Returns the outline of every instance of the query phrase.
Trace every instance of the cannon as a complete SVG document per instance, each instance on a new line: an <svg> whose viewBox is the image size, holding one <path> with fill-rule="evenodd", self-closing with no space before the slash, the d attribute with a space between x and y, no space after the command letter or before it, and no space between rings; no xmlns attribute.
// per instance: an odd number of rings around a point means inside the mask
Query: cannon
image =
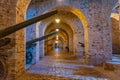
<svg viewBox="0 0 120 80"><path fill-rule="evenodd" d="M55 32L52 32L44 36L31 40L27 41L26 44L26 64L30 64L32 61L33 56L32 53L32 49L36 46L36 42L41 41L49 37L58 33L58 31L53 31Z"/></svg>
<svg viewBox="0 0 120 80"><path fill-rule="evenodd" d="M55 32L52 32L46 35L39 38L37 38L33 40L28 41L27 40L26 45L29 45L26 47L28 47L32 44L38 41L44 40L45 39L51 36L56 34L57 33L59 32L57 31L53 31Z"/></svg>
<svg viewBox="0 0 120 80"><path fill-rule="evenodd" d="M45 19L58 13L58 11L56 10L49 12L36 17L25 21L15 25L9 27L2 30L0 30L0 39L1 39L3 40L2 41L1 43L1 40L0 41L0 47L7 45L10 41L10 39L6 38L8 39L3 39L2 38L3 38L8 35L13 33L19 30L29 26L30 25L35 23L41 20ZM3 43L4 42L6 43Z"/></svg>
<svg viewBox="0 0 120 80"><path fill-rule="evenodd" d="M36 46L36 43L35 42L44 40L45 39L49 37L58 33L58 31L53 31L55 32L52 32L44 36L31 40L27 41L26 44L26 49Z"/></svg>

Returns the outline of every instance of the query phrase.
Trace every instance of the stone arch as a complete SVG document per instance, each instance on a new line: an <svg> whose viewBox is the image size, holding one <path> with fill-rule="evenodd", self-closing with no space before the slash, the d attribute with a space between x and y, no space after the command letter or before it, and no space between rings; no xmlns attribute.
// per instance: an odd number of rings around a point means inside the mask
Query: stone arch
<svg viewBox="0 0 120 80"><path fill-rule="evenodd" d="M45 26L47 28L45 29L44 34L51 32L51 30L54 31L56 28L54 26L56 25L58 25L58 27L57 28L60 29L61 31L65 32L69 39L72 39L68 41L69 47L71 49L71 54L73 52L72 50L73 50L73 47L71 46L70 45L73 45L73 32L70 26L69 26L69 24L68 24L61 22L62 24L55 24L51 21L52 22ZM67 28L65 28L65 26L64 25L66 25L67 26ZM63 25L64 27L61 27ZM68 35L68 33L71 33ZM51 27L51 25L53 26ZM65 29L67 29L67 31ZM48 27L50 27L48 28ZM52 28L50 29L50 28ZM53 24L53 25L52 24ZM60 27L59 26L60 26ZM49 29L49 30L48 29ZM59 34L59 33L58 34Z"/></svg>
<svg viewBox="0 0 120 80"><path fill-rule="evenodd" d="M84 30L84 38L85 52L85 59L87 64L88 54L88 25L87 20L84 14L82 13L84 12L82 12L78 9L74 7L70 6L63 5L61 6L56 7L56 9L61 10L66 10L71 12L77 16L80 20L83 26ZM54 7L54 9L55 9L55 8Z"/></svg>
<svg viewBox="0 0 120 80"><path fill-rule="evenodd" d="M64 29L60 28L57 29L59 29L59 33L57 33L57 34L50 37L45 40L44 41L44 54L46 57L49 53L50 56L49 52L54 51L56 47L55 48L56 36L60 37L59 38L58 40L59 42L59 49L66 51L66 48L65 47L69 46L70 43L68 42L70 42L69 39L70 38L68 34ZM50 33L54 31L55 31L56 28L50 28L54 26L55 25L48 25L46 30L45 31L45 35ZM50 45L52 46L47 46ZM52 45L51 43L52 41ZM63 25L63 27L64 27L64 26ZM64 45L63 46L63 44L64 44ZM72 52L72 54L73 54L73 53ZM54 56L55 56L55 55L54 54Z"/></svg>
<svg viewBox="0 0 120 80"><path fill-rule="evenodd" d="M53 22L55 22L53 18L52 21L50 17L50 20L46 21L47 22L42 21L37 23L37 26L40 26L40 30L39 33L40 31L40 36L43 36L46 29L48 25L52 23ZM74 34L75 34L74 30L72 29L74 29L72 24L68 21L66 20L61 20L63 21L71 26L70 29L71 27ZM43 44L41 44L40 44L42 49L43 49L42 46L44 47L44 45L44 41L41 41L41 43L43 43ZM44 51L43 50L39 51L43 54L42 57L44 55ZM54 17L54 16L53 15L53 17ZM60 19L61 19L61 18L60 17ZM42 24L43 24L43 25L42 26ZM74 42L75 42L75 41L74 40Z"/></svg>
<svg viewBox="0 0 120 80"><path fill-rule="evenodd" d="M80 20L83 26L84 30L84 41L85 45L84 43L85 47L85 59L87 64L88 52L88 25L87 20L84 14L78 9L74 7L70 6L62 5L63 6L58 6L54 7L50 10L49 11L53 10L56 9L59 11L59 10L63 10L68 11L72 13L77 16ZM73 29L75 28L71 27L73 31L75 30ZM47 12L48 12L48 11L44 11ZM39 25L40 25L40 24L39 23ZM45 31L45 28L44 29Z"/></svg>

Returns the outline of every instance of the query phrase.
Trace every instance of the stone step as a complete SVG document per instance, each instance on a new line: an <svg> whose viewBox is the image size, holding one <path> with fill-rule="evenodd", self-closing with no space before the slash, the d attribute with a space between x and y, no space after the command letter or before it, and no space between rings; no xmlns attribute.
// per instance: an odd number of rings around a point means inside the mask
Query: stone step
<svg viewBox="0 0 120 80"><path fill-rule="evenodd" d="M116 59L120 60L120 57L112 57L112 59Z"/></svg>
<svg viewBox="0 0 120 80"><path fill-rule="evenodd" d="M110 61L112 62L120 62L120 59L117 59L115 58Z"/></svg>
<svg viewBox="0 0 120 80"><path fill-rule="evenodd" d="M120 62L120 60L118 59L112 59L111 62Z"/></svg>
<svg viewBox="0 0 120 80"><path fill-rule="evenodd" d="M120 55L113 55L112 57L120 58Z"/></svg>
<svg viewBox="0 0 120 80"><path fill-rule="evenodd" d="M120 58L120 56L112 56L112 58Z"/></svg>
<svg viewBox="0 0 120 80"><path fill-rule="evenodd" d="M120 55L116 54L113 54L112 59L111 61L108 61L104 63L104 69L107 70L115 70L119 68L120 66Z"/></svg>
<svg viewBox="0 0 120 80"><path fill-rule="evenodd" d="M120 62L120 55L116 54L113 54L111 62L110 60L109 63L114 64L119 64Z"/></svg>
<svg viewBox="0 0 120 80"><path fill-rule="evenodd" d="M103 67L105 70L109 70L113 71L119 68L120 68L120 62L114 61L107 61L109 62L105 62L103 66Z"/></svg>
<svg viewBox="0 0 120 80"><path fill-rule="evenodd" d="M118 61L107 61L109 62L105 62L111 64L116 65L120 64L120 62Z"/></svg>

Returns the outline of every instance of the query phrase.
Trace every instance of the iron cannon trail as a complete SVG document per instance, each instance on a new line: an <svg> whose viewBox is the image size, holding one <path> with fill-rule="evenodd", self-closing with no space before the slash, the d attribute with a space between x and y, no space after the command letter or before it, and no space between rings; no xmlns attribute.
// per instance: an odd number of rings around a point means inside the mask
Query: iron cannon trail
<svg viewBox="0 0 120 80"><path fill-rule="evenodd" d="M58 13L58 12L59 11L55 10L44 14L31 19L27 20L23 22L9 27L4 29L5 30L0 30L0 39L8 35L17 31L30 25L39 21L47 18Z"/></svg>

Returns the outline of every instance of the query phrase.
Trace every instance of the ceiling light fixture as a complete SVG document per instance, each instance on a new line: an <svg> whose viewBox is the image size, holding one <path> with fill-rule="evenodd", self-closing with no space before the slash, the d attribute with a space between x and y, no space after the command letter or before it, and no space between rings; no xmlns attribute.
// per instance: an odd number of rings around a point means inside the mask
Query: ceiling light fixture
<svg viewBox="0 0 120 80"><path fill-rule="evenodd" d="M56 29L57 33L59 30L60 29Z"/></svg>
<svg viewBox="0 0 120 80"><path fill-rule="evenodd" d="M60 19L55 19L56 23L59 23L60 21Z"/></svg>

